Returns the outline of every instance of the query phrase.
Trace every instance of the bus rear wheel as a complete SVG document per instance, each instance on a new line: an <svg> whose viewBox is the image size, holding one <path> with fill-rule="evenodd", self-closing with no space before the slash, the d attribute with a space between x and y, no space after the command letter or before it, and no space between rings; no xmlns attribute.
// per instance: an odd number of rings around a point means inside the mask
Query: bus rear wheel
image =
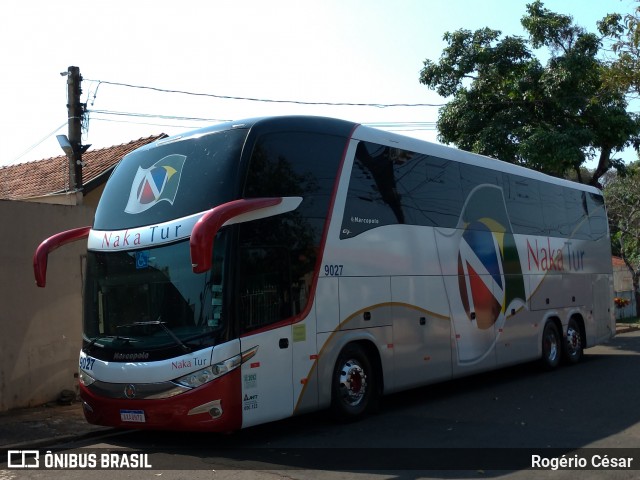
<svg viewBox="0 0 640 480"><path fill-rule="evenodd" d="M563 351L566 362L570 364L575 364L579 362L583 355L584 344L580 327L577 321L573 318L570 318L567 329L566 342L565 340Z"/></svg>
<svg viewBox="0 0 640 480"><path fill-rule="evenodd" d="M332 383L332 410L335 416L342 420L356 419L364 415L375 402L377 393L375 372L369 359L363 348L356 344L349 344L341 351L334 368Z"/></svg>
<svg viewBox="0 0 640 480"><path fill-rule="evenodd" d="M545 324L542 337L542 364L545 369L551 370L557 367L560 361L562 347L560 334L556 325L551 320Z"/></svg>

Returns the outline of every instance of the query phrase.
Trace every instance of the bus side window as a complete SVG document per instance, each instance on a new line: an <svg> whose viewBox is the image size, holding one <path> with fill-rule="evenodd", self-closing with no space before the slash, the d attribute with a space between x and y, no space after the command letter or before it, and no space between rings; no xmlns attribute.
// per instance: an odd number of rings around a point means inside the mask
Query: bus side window
<svg viewBox="0 0 640 480"><path fill-rule="evenodd" d="M419 224L448 228L456 228L463 206L462 190L461 189L459 167L457 162L430 156L425 159L426 167L426 181L422 186L417 196L417 201L424 216Z"/></svg>
<svg viewBox="0 0 640 480"><path fill-rule="evenodd" d="M508 222L503 188L503 180L501 172L482 168L466 164L460 164L460 173L462 192L465 204L462 222L470 229L485 228L483 223L474 221L483 218L490 218L506 229Z"/></svg>
<svg viewBox="0 0 640 480"><path fill-rule="evenodd" d="M251 331L287 318L291 316L290 269L288 263L288 252L286 247L266 246L241 247L238 274L239 287L238 291L240 319L242 332Z"/></svg>
<svg viewBox="0 0 640 480"><path fill-rule="evenodd" d="M433 226L452 228L456 226L462 209L462 200L458 164L455 162L388 146L367 142L360 142L357 147L353 166L350 178L342 224L340 239L350 238L377 227L398 224Z"/></svg>
<svg viewBox="0 0 640 480"><path fill-rule="evenodd" d="M545 224L546 234L553 237L563 237L566 229L567 221L564 195L563 194L563 188L557 185L551 184L541 184L541 195L543 216Z"/></svg>
<svg viewBox="0 0 640 480"><path fill-rule="evenodd" d="M405 223L405 215L403 209L401 196L396 186L394 168L390 151L390 147L366 142L360 142L357 148L349 184L340 238L351 238L373 228L400 223Z"/></svg>
<svg viewBox="0 0 640 480"><path fill-rule="evenodd" d="M463 204L460 182L458 164L452 161L399 149L391 149L399 160L393 161L396 186L404 214L405 224L451 228L456 228Z"/></svg>
<svg viewBox="0 0 640 480"><path fill-rule="evenodd" d="M539 185L538 181L514 175L510 175L504 174L504 189L508 212L513 231L518 234L545 235L546 231L542 214L542 206L540 198Z"/></svg>
<svg viewBox="0 0 640 480"><path fill-rule="evenodd" d="M252 152L244 192L244 197L300 196L303 200L295 211L238 225L239 252L237 267L236 297L242 331L246 332L299 315L308 306L312 279L338 169L347 139L338 136L303 132L265 133L258 138Z"/></svg>
<svg viewBox="0 0 640 480"><path fill-rule="evenodd" d="M587 193L586 196L587 205L589 216L589 221L592 240L597 240L606 235L608 226L606 214L604 206L604 201L602 196L591 193Z"/></svg>
<svg viewBox="0 0 640 480"><path fill-rule="evenodd" d="M570 189L565 189L564 191L566 214L567 223L562 232L566 237L584 240L590 239L590 224L588 214L588 209L586 199L586 192Z"/></svg>

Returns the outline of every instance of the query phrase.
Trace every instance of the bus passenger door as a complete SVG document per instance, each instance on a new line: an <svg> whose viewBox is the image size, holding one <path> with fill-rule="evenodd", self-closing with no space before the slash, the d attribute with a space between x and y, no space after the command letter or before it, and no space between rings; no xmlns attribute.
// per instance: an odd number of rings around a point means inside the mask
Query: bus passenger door
<svg viewBox="0 0 640 480"><path fill-rule="evenodd" d="M293 413L292 370L292 325L281 327L241 338L241 348L244 355L255 353L252 357L247 359L242 365L242 428L288 417Z"/></svg>
<svg viewBox="0 0 640 480"><path fill-rule="evenodd" d="M237 272L237 313L239 321L242 361L242 426L244 427L288 417L293 411L292 368L292 327L290 321L292 316L291 287L289 271L288 250L284 247L277 245L256 245L256 241L253 245L243 246L240 250Z"/></svg>

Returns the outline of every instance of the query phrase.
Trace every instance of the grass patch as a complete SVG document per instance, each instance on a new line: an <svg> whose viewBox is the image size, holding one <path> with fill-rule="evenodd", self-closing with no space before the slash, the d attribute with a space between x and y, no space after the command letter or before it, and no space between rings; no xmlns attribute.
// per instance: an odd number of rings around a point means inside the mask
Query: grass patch
<svg viewBox="0 0 640 480"><path fill-rule="evenodd" d="M638 317L631 317L627 318L621 319L616 319L616 323L627 324L631 325L636 324L640 324L640 318Z"/></svg>

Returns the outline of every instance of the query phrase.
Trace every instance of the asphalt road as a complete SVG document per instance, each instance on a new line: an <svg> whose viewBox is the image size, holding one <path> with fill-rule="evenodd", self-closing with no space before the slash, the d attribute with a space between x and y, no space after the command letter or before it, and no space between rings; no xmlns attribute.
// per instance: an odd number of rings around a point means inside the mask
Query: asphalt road
<svg viewBox="0 0 640 480"><path fill-rule="evenodd" d="M535 364L522 365L385 397L380 412L361 421L344 425L330 420L326 412L303 416L226 435L214 434L156 432L121 432L92 440L91 444L69 444L67 448L84 447L150 453L153 470L141 472L137 477L169 479L178 478L209 478L232 479L257 478L331 479L388 478L407 480L421 478L607 478L640 478L640 332L621 334L608 344L587 350L584 360L579 365L562 367L552 372L544 372ZM607 469L576 471L528 470L516 462L523 454L527 459L539 449L572 458L605 453L611 456L634 456L634 470ZM130 477L133 471L112 470L96 472L66 471L23 471L11 478L12 472L0 472L0 480L19 478L88 478L99 473L102 480ZM452 464L461 470L452 472Z"/></svg>

